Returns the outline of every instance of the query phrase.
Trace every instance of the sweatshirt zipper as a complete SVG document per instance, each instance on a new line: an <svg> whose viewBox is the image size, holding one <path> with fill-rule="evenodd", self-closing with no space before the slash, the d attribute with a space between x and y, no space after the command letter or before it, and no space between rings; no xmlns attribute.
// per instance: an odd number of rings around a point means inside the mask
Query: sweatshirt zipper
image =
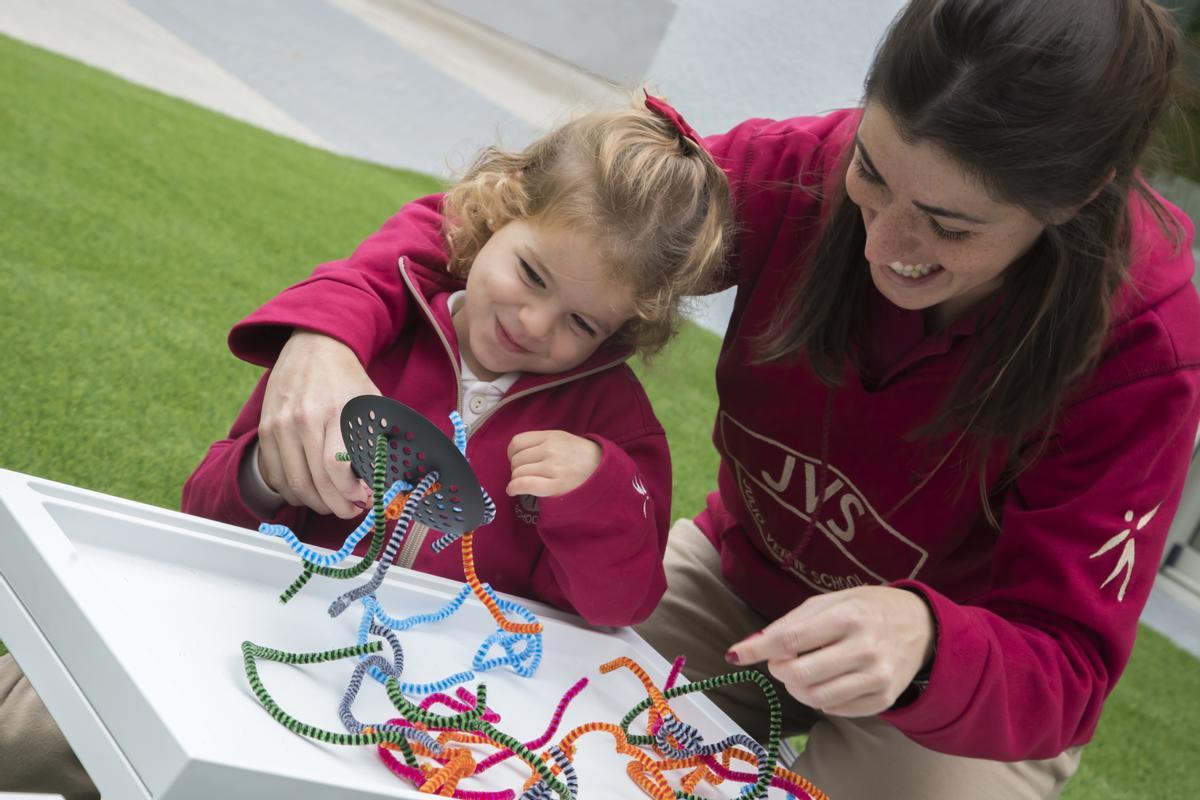
<svg viewBox="0 0 1200 800"><path fill-rule="evenodd" d="M405 259L401 256L398 261L398 269L403 280L423 311L437 335L449 357L455 378L455 410L462 416L462 379L458 360L444 333L433 314L424 297L413 284L405 267ZM428 535L430 527L414 520L406 536L400 552L396 557L395 565L406 568L412 567ZM472 432L468 428L467 436Z"/></svg>
<svg viewBox="0 0 1200 800"><path fill-rule="evenodd" d="M448 355L455 377L456 396L455 409L462 416L462 380L458 357L437 321L424 297L414 285L406 270L404 256L398 259L398 269L402 278L427 317ZM625 362L629 357L623 356L584 372L564 377L558 380L538 385L505 397L466 429L467 440L489 419L503 407L518 399L543 390L554 388L596 374ZM394 564L406 568L411 568L430 530L428 526L414 521Z"/></svg>
<svg viewBox="0 0 1200 800"><path fill-rule="evenodd" d="M562 379L541 384L524 390L515 394L505 396L498 403L477 419L473 425L469 427L468 433L473 434L500 409L514 401L540 391L557 387L592 375L606 370L625 362L628 358L622 357L595 367L587 372L575 374Z"/></svg>

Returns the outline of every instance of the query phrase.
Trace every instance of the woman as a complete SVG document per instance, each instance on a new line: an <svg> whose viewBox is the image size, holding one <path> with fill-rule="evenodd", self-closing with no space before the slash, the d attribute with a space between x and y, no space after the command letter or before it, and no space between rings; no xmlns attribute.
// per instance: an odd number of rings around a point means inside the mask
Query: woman
<svg viewBox="0 0 1200 800"><path fill-rule="evenodd" d="M1052 797L1069 778L1127 661L1190 458L1199 413L1200 303L1191 284L1190 223L1143 184L1135 166L1169 100L1180 45L1168 13L1146 0L913 0L892 25L870 69L862 109L780 122L753 120L705 142L731 178L741 224L728 278L739 291L717 370L719 487L696 520L676 523L667 554L669 593L640 632L668 656L685 653L693 680L739 665L763 663L792 697L788 723L813 727L797 768L834 797ZM352 517L364 491L330 456L340 446L335 411L352 395L373 390L359 366L392 337L386 298L403 290L396 275L350 268L290 290L273 302L283 341L289 326L300 328L283 347L266 394L262 447L275 450L291 502ZM731 693L718 699L751 734L764 733L762 698ZM317 298L339 312L337 325L308 322L293 312Z"/></svg>

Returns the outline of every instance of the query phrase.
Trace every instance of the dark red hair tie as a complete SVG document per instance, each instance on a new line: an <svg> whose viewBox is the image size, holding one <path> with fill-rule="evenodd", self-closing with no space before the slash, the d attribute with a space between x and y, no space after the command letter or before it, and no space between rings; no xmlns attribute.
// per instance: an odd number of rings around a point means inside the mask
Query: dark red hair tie
<svg viewBox="0 0 1200 800"><path fill-rule="evenodd" d="M646 96L645 103L646 107L669 121L675 128L682 138L689 140L698 146L703 150L707 151L702 142L701 138L696 132L682 117L677 110L663 100L649 94L649 92L644 90Z"/></svg>

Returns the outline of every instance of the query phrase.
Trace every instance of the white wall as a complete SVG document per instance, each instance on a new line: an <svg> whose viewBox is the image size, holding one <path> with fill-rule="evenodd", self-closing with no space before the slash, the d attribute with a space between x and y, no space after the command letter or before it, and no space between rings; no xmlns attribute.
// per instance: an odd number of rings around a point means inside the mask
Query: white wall
<svg viewBox="0 0 1200 800"><path fill-rule="evenodd" d="M519 0L515 2L497 2L493 0L427 0L433 4L473 20L518 41L538 49L619 85L637 85L646 73L678 5L678 0Z"/></svg>
<svg viewBox="0 0 1200 800"><path fill-rule="evenodd" d="M856 103L875 45L905 0L761 0L737 4L723 0L682 0L646 77L674 101L697 129L705 133L726 129L741 120L756 116L784 117L818 113Z"/></svg>

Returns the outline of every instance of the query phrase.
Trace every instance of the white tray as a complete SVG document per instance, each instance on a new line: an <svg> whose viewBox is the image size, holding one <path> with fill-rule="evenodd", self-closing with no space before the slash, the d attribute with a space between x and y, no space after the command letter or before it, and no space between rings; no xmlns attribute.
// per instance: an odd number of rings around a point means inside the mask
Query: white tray
<svg viewBox="0 0 1200 800"><path fill-rule="evenodd" d="M0 638L11 648L107 800L289 797L293 800L426 797L387 771L372 748L328 745L289 732L263 710L249 688L242 666L241 641L294 652L319 651L354 645L361 611L357 603L335 620L325 613L331 598L369 577L341 581L316 577L286 606L275 599L300 571L300 562L280 540L250 531L0 469ZM618 656L631 656L661 686L671 666L630 630L599 630L548 606L525 602L543 620L545 656L535 679L523 679L504 669L484 673L489 705L503 716L497 727L525 742L542 734L562 693L584 675L590 683L572 703L552 742L585 721L616 721L646 696L640 682L626 669L601 676L598 665ZM405 649L405 681L432 681L469 668L475 649L495 627L489 613L473 597L450 619L399 634ZM355 662L351 660L295 667L259 660L261 679L282 708L302 721L333 731L344 731L336 711ZM581 799L641 797L624 772L628 758L617 753L610 735L592 732L578 740L577 763ZM457 591L461 584L395 567L377 592L383 608L396 617L439 610ZM740 729L710 701L695 693L672 700L672 707L711 742ZM519 789L529 769L515 758L461 784L460 789ZM367 678L353 709L358 720L377 723L396 715L381 686ZM701 787L710 797L735 797L741 784L727 783L719 788Z"/></svg>

